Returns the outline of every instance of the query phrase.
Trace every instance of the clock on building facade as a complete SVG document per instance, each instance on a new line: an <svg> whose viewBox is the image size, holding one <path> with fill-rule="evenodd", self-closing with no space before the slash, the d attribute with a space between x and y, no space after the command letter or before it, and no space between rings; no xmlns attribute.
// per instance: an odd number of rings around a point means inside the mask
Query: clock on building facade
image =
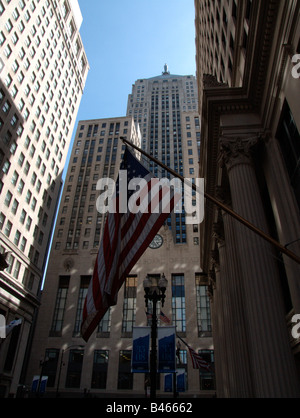
<svg viewBox="0 0 300 418"><path fill-rule="evenodd" d="M160 248L163 244L163 239L161 235L157 234L152 241L149 246L152 249L156 249Z"/></svg>

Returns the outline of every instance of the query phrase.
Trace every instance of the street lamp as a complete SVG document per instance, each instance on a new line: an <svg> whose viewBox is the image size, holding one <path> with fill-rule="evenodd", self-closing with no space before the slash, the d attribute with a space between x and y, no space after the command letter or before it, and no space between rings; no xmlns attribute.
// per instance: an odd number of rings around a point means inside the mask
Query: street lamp
<svg viewBox="0 0 300 418"><path fill-rule="evenodd" d="M152 399L156 398L156 389L157 367L157 348L156 344L157 334L157 315L156 310L157 302L161 301L162 308L164 306L165 294L168 282L164 274L163 274L158 281L158 283L154 284L149 276L146 277L143 283L145 294L145 304L148 309L148 300L152 301L152 305L153 307L152 312L151 339L150 371L150 381L151 385L150 392L150 396Z"/></svg>
<svg viewBox="0 0 300 418"><path fill-rule="evenodd" d="M49 357L47 356L45 356L43 360L42 358L40 361L40 365L41 369L39 378L37 388L36 396L38 397L42 396L40 395L41 385L42 379L45 365L49 362Z"/></svg>
<svg viewBox="0 0 300 418"><path fill-rule="evenodd" d="M60 365L58 379L56 391L56 397L60 396L59 395L59 387L61 374L63 363L63 356L66 351L72 348L84 348L84 346L82 345L72 345L66 348L67 349L62 349L62 352Z"/></svg>

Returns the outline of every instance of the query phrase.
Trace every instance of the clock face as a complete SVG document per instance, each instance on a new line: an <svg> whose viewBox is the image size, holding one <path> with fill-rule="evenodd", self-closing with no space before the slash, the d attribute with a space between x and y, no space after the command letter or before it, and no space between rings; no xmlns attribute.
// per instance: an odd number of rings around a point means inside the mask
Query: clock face
<svg viewBox="0 0 300 418"><path fill-rule="evenodd" d="M161 247L163 243L163 239L160 235L156 235L153 240L150 244L149 247L152 249L156 249Z"/></svg>

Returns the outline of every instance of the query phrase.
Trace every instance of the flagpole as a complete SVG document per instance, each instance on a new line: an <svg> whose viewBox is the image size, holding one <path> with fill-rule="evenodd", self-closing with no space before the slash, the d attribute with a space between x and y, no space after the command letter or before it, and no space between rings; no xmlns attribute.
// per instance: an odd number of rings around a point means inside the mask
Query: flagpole
<svg viewBox="0 0 300 418"><path fill-rule="evenodd" d="M188 347L190 346L177 334L176 333L177 338L178 338Z"/></svg>
<svg viewBox="0 0 300 418"><path fill-rule="evenodd" d="M299 264L300 264L300 258L295 254L282 245L270 236L245 219L230 208L212 196L205 192L204 193L204 197L210 201L230 215L238 221L275 247L281 252ZM179 178L183 183L185 180L185 178L174 170L170 168L164 164L154 157L150 155L140 148L134 144L123 137L119 137L123 142L128 145L135 149L161 167L166 170L175 177ZM196 191L198 190L196 184L191 184L191 187Z"/></svg>

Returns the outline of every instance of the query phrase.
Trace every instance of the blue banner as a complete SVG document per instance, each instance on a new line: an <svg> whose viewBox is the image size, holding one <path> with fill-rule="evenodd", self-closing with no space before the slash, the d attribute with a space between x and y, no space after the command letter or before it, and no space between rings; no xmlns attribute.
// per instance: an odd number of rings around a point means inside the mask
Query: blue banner
<svg viewBox="0 0 300 418"><path fill-rule="evenodd" d="M173 374L169 373L171 374L165 374L164 381L164 392L173 392Z"/></svg>
<svg viewBox="0 0 300 418"><path fill-rule="evenodd" d="M158 373L162 373L175 372L176 370L176 340L175 327L159 327L158 330Z"/></svg>
<svg viewBox="0 0 300 418"><path fill-rule="evenodd" d="M186 373L185 369L178 369L176 373L176 392L185 392L186 384ZM174 390L173 386L174 380L174 373L164 374L164 392L173 392Z"/></svg>
<svg viewBox="0 0 300 418"><path fill-rule="evenodd" d="M178 369L177 372L177 392L185 392L186 381L185 380L186 376L186 372L185 369Z"/></svg>
<svg viewBox="0 0 300 418"><path fill-rule="evenodd" d="M150 341L151 327L133 327L133 340L132 361L131 368L133 373L148 373L150 370L149 364L150 354Z"/></svg>
<svg viewBox="0 0 300 418"><path fill-rule="evenodd" d="M43 377L38 376L34 376L32 383L31 390L33 392L37 392L38 390L39 383L40 381L39 393L45 393L48 379L48 376L41 376Z"/></svg>

